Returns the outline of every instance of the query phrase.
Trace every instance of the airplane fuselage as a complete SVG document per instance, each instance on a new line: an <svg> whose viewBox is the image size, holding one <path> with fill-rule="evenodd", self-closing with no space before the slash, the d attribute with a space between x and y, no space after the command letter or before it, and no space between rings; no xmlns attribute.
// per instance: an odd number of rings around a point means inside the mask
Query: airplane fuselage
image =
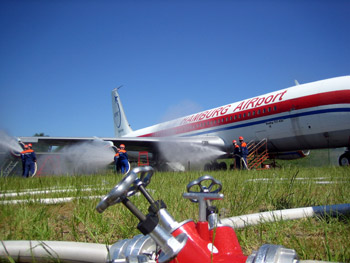
<svg viewBox="0 0 350 263"><path fill-rule="evenodd" d="M345 76L299 85L212 109L208 110L132 132L126 137L155 137L178 136L184 137L191 136L217 136L223 139L227 147L231 147L232 140L244 135L246 141L259 141L265 137L268 141L268 149L273 152L279 152L296 150L341 147L349 146L350 142L350 76Z"/></svg>
<svg viewBox="0 0 350 263"><path fill-rule="evenodd" d="M142 129L133 131L128 123L117 89L112 90L112 101L115 138L102 138L98 140L107 141L116 146L126 144L127 150L136 152L145 151L150 152L158 163L164 163L164 161L190 161L202 163L208 160L215 161L220 158L231 157L233 148L232 140L237 140L242 135L247 143L251 141L258 142L266 138L268 151L271 157L281 156L285 159L299 158L306 155L301 150L344 147L350 147L350 75L303 84L269 93L204 111ZM73 137L21 137L21 142L61 146L97 140L95 138ZM350 151L346 150L339 158L339 165L350 165Z"/></svg>

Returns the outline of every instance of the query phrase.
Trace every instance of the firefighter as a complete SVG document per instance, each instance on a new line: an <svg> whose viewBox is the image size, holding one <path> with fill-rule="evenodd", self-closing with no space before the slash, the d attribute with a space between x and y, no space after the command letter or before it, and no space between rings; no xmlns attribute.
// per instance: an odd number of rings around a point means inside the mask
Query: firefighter
<svg viewBox="0 0 350 263"><path fill-rule="evenodd" d="M120 150L118 151L119 155L119 157L118 159L121 171L123 174L128 172L129 168L128 155L125 149L125 145L123 144L120 145Z"/></svg>
<svg viewBox="0 0 350 263"><path fill-rule="evenodd" d="M25 166L24 172L23 176L27 178L29 177L29 174L30 172L32 176L35 172L35 164L37 160L36 157L36 155L33 149L32 148L32 144L28 144L28 149L22 152L24 154Z"/></svg>
<svg viewBox="0 0 350 263"><path fill-rule="evenodd" d="M117 148L117 152L114 157L115 169L115 170L118 174L120 170L119 155L119 150L121 149Z"/></svg>
<svg viewBox="0 0 350 263"><path fill-rule="evenodd" d="M236 169L240 169L241 165L240 166L241 153L239 145L238 145L236 140L234 140L232 141L234 149L233 153L235 162L235 167Z"/></svg>
<svg viewBox="0 0 350 263"><path fill-rule="evenodd" d="M248 165L247 161L248 151L247 144L245 142L243 137L241 136L239 137L240 145L240 150L243 163L243 168L248 169Z"/></svg>
<svg viewBox="0 0 350 263"><path fill-rule="evenodd" d="M25 151L28 150L28 145L26 144L24 145L24 149L21 153L20 151L20 155L22 163L22 175L24 178L25 170L25 162L26 160L25 155Z"/></svg>

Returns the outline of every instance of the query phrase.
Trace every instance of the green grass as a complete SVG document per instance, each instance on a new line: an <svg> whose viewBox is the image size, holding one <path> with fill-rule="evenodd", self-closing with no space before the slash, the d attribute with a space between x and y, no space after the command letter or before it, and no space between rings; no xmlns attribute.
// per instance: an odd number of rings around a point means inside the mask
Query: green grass
<svg viewBox="0 0 350 263"><path fill-rule="evenodd" d="M19 193L27 189L45 190L50 189L71 189L72 191L33 195L28 194L16 197L1 197L1 201L22 199L29 200L43 198L76 197L73 201L67 203L46 205L33 201L17 204L0 204L0 240L49 240L72 241L112 244L120 239L129 238L140 233L136 228L138 221L121 203L109 208L101 215L95 209L100 199L85 199L86 196L103 196L118 183L122 176L111 173L101 175L75 176L56 176L25 179L17 177L0 178L0 189L1 193L12 191ZM178 222L191 218L196 220L198 216L198 205L181 197L186 190L186 185L191 181L205 174L209 174L223 183L224 200L215 202L223 217L228 217L271 210L345 203L350 203L350 169L338 167L302 168L290 165L281 169L254 171L199 172L195 171L180 173L171 172L155 173L147 188L155 199L162 199L167 204L168 210ZM248 255L265 243L276 244L295 249L302 259L350 262L350 217L327 217L323 218L312 218L263 224L235 230L245 255ZM135 195L130 199L145 215L149 206L143 196ZM83 191L88 188L95 188L90 191ZM331 182L327 184L319 182Z"/></svg>

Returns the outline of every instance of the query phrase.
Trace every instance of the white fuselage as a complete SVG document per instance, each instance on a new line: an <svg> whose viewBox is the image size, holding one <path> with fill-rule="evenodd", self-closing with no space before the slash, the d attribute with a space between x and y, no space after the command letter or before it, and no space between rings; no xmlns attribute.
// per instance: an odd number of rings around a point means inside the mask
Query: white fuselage
<svg viewBox="0 0 350 263"><path fill-rule="evenodd" d="M258 141L267 138L269 150L277 152L285 151L349 146L350 142L350 76L345 76L299 85L216 108L166 122L128 133L126 137L154 137L177 136L198 136L213 135L222 138L229 148L233 139L237 140L239 136L244 136L246 142L253 140Z"/></svg>

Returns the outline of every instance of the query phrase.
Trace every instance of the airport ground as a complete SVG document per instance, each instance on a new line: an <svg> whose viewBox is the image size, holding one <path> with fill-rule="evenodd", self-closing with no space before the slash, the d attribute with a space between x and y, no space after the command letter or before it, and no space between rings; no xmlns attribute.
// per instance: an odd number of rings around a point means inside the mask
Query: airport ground
<svg viewBox="0 0 350 263"><path fill-rule="evenodd" d="M66 176L36 177L26 180L19 177L0 178L1 199L0 210L0 240L54 240L112 244L120 239L129 238L140 233L136 228L138 220L120 204L110 207L102 215L96 212L95 207L103 196L118 183L122 176L109 173L81 176ZM224 200L214 202L220 211L222 217L228 217L271 210L346 203L350 203L350 172L349 167L326 166L322 167L306 167L290 163L278 169L245 171L220 171L208 173L223 183ZM235 230L245 255L248 255L265 243L276 244L295 249L302 259L312 259L329 261L350 262L350 216L337 216L333 217L311 218L262 224ZM198 206L181 197L189 182L205 174L203 171L190 171L181 173L171 172L154 173L148 188L155 199L163 199L174 218L180 222L189 218L198 219ZM130 198L140 210L146 213L148 206L146 200L136 195ZM60 199L60 203L45 204L44 200L72 197L71 199Z"/></svg>
<svg viewBox="0 0 350 263"><path fill-rule="evenodd" d="M65 174L88 174L110 172L114 170L114 166L112 162L108 165L100 162L94 162L94 159L78 159L76 158L72 160L66 158L65 156L61 158L60 154L52 153L49 155L41 155L39 152L38 157L38 165L37 176L47 176ZM270 160L264 161L272 167L274 166L281 167L314 167L335 166L339 165L338 160L339 156L345 151L345 148L337 148L339 149L334 149L312 150L307 157L295 160L275 160L277 161ZM9 165L9 157L13 158L8 153L0 152L0 177L5 176L6 167ZM190 170L203 170L205 164L197 164L187 163L180 166L185 169ZM17 159L18 162L15 168L11 171L10 176L21 176L22 171L22 167L19 159ZM227 159L225 160L218 160L218 164L225 161L227 169L233 166L233 159ZM136 159L130 165L135 168L138 164ZM151 160L151 165L153 165Z"/></svg>

